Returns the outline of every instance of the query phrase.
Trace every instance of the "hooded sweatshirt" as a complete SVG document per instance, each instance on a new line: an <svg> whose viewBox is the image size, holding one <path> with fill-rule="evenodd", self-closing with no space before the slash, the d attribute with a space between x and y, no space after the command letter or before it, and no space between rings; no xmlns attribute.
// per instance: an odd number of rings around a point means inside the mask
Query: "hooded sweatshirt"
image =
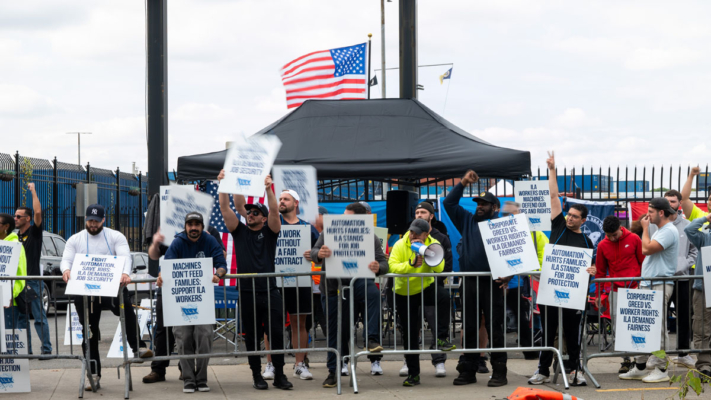
<svg viewBox="0 0 711 400"><path fill-rule="evenodd" d="M216 270L220 268L227 269L227 266L223 251L222 245L211 235L204 230L199 238L195 243L187 237L187 233L184 231L174 237L175 238L165 254L165 260L174 259L201 258L212 258L213 262L213 268Z"/></svg>
<svg viewBox="0 0 711 400"><path fill-rule="evenodd" d="M20 255L16 276L27 276L26 258L25 251L22 245ZM25 286L25 280L14 280L13 289L12 293L13 305L17 305L14 299L21 293ZM19 242L19 237L14 232L5 237L4 241L13 242Z"/></svg>
<svg viewBox="0 0 711 400"><path fill-rule="evenodd" d="M703 275L703 265L702 252L700 249L707 246L711 246L711 230L707 229L701 229L703 225L709 223L705 216L695 219L684 229L690 242L698 249L695 272L695 276ZM693 283L693 290L704 291L704 284L703 279L696 279Z"/></svg>
<svg viewBox="0 0 711 400"><path fill-rule="evenodd" d="M642 243L640 238L622 226L622 235L616 242L612 242L606 237L598 244L596 264L597 269L596 278L606 278L608 274L610 278L627 277L641 277L641 267L645 257L642 252ZM637 288L638 282L621 282L613 282L613 291L617 291L620 288Z"/></svg>
<svg viewBox="0 0 711 400"><path fill-rule="evenodd" d="M479 228L478 221L474 214L468 211L461 206L459 202L463 195L464 187L461 183L457 183L442 203L447 214L456 228L462 236L462 245L459 260L460 272L490 272L490 268L484 245Z"/></svg>

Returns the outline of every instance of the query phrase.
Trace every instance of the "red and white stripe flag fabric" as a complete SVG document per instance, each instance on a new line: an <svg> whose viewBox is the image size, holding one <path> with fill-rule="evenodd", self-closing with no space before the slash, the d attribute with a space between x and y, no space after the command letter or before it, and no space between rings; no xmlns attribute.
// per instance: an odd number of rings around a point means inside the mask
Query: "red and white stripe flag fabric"
<svg viewBox="0 0 711 400"><path fill-rule="evenodd" d="M294 108L299 106L305 101L310 99L333 100L358 99L367 99L368 42L351 46L309 53L286 64L280 71L281 76L286 93L287 108Z"/></svg>

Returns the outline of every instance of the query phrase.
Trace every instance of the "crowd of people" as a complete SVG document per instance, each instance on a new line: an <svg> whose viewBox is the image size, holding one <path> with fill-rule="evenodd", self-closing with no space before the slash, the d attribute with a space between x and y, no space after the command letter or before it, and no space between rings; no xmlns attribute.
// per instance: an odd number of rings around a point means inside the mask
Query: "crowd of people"
<svg viewBox="0 0 711 400"><path fill-rule="evenodd" d="M312 226L298 217L299 194L290 189L275 195L269 175L265 181L266 204L249 204L242 195L233 195L234 211L228 193L219 194L219 207L232 240L240 274L250 274L250 279L239 279L241 330L247 352L259 351L262 339L267 349L283 350L286 313L290 318L292 348L296 349L292 378L314 380L307 357L310 326L317 309L327 311L319 323L326 334L329 348L337 348L342 356L348 356L351 330L349 296L355 296L356 311L364 321L363 338L374 375L382 375L382 294L373 279L361 279L345 293L338 290L351 280L321 279L316 287L280 288L274 277L258 278L259 274L274 273L277 242L283 225L307 225L311 227L310 250L301 255L317 269L327 271L332 251L325 243L322 223ZM451 312L453 305L443 277L394 277L386 285L387 300L395 315L403 350L417 350L424 339L421 314L431 331L435 377L446 377L447 352L457 349L507 348L506 303L518 321L518 345L526 359L539 361L528 383L534 386L550 382L554 352L536 351L535 347L552 346L557 337L563 341L568 355L564 367L573 385L587 384L581 369L582 311L541 305L536 319L535 291L529 292L536 275L499 278L466 276L460 286L463 326L460 340L452 340ZM690 200L692 181L700 171L694 167L681 192L672 190L650 201L648 211L628 231L616 216L608 216L603 223L604 239L598 244L594 264L585 271L591 278L652 278L641 282L620 280L610 285L607 303L598 295L605 289L592 293L600 310L608 306L614 330L617 291L621 288L643 288L663 292L665 306L674 301L677 318L677 349L690 350L692 336L694 349L708 349L711 338L711 309L706 308L703 280L664 280L675 276L702 275L702 247L711 245L710 215L697 208ZM117 315L124 308L128 342L136 358L170 355L174 347L180 355L211 354L214 328L210 325L164 327L162 292L157 290L155 329L152 350L136 337L137 323L126 285L130 284L131 258L125 236L105 226L105 208L95 203L86 209L86 228L68 239L61 263L64 282L69 282L75 254L127 256L120 279L125 301L120 305L117 297L89 297L87 320L83 311L78 313L81 325L89 324L90 335L81 342L85 353L90 350L90 371L95 390L100 388L101 362L98 345L101 310L110 309ZM372 244L375 256L367 266L375 275L452 272L452 244L443 225L436 220L433 204L420 202L408 230L387 253L376 235ZM490 191L473 198L477 209L472 213L459 204L465 189L479 180L474 171L467 171L442 202L445 211L463 238L457 246L460 272L491 272L478 223L522 212L520 204L510 201L502 204ZM192 212L185 215L185 229L167 247L160 230L154 234L148 252L151 260L167 259L212 258L215 284L228 273L224 244L205 223L202 213ZM32 183L33 208L19 207L13 216L0 213L0 240L23 243L18 276L41 275L42 208ZM596 246L582 231L589 210L581 204L572 204L564 217L556 179L549 181L552 230L549 238L541 232L531 232L541 265L546 243L590 249ZM701 352L696 361L685 351L670 360L645 355L623 359L618 378L649 383L669 381L668 360L711 376L711 353ZM285 370L285 354L272 353L263 369L260 355L248 355L254 389L266 391L270 379L274 388L293 389ZM182 357L179 363L184 393L209 391L207 370L209 358ZM459 356L453 385L476 384L477 373L488 372L485 353L467 351ZM20 310L15 299L27 290L41 292L41 280L14 280L12 305L5 309L5 327L28 328L26 310ZM35 328L42 341L41 354L52 354L48 323L40 300L36 298L27 303L35 317ZM507 352L490 352L491 376L487 385L493 387L507 385ZM407 353L401 372L404 387L421 384L420 354ZM442 245L445 255L439 264L431 265L411 247L417 243ZM334 353L328 353L324 388L336 387L338 374L349 375L348 363L340 369ZM146 384L164 381L169 361L152 361L150 374L142 379ZM368 203L356 202L347 205L344 214L370 214ZM555 158L551 152L547 161L550 176L556 176ZM665 324L662 333L662 348L671 349ZM84 308L83 296L75 296L78 311ZM163 277L159 274L156 285L163 286ZM29 349L32 354L30 332L27 328ZM541 338L540 345L533 342L534 335ZM559 327L558 312L564 317ZM320 217L328 211L320 207ZM216 179L224 179L224 170Z"/></svg>

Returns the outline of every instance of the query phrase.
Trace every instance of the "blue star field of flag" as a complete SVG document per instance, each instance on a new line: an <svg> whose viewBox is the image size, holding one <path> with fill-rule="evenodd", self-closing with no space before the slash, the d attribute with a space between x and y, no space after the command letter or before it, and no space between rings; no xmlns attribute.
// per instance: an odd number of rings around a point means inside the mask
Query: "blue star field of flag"
<svg viewBox="0 0 711 400"><path fill-rule="evenodd" d="M362 44L329 50L335 65L335 70L334 77L339 77L345 75L361 74L365 76L366 66L365 68L366 45L365 43Z"/></svg>
<svg viewBox="0 0 711 400"><path fill-rule="evenodd" d="M228 232L220 209L219 200L218 196L219 196L218 190L219 184L212 181L207 181L205 190L207 194L211 195L214 199L213 208L209 220L209 225L213 226L218 232ZM232 196L230 196L230 208L236 213L234 202Z"/></svg>

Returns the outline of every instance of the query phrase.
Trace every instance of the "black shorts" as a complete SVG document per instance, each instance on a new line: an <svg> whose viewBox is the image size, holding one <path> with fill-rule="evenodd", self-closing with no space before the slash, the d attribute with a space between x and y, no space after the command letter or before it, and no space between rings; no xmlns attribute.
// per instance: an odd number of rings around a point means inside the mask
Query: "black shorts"
<svg viewBox="0 0 711 400"><path fill-rule="evenodd" d="M302 314L312 314L312 289L309 287L302 287L296 288L292 287L287 287L282 290L284 290L283 294L285 309L288 313L293 315ZM297 306L297 295L298 297L298 309ZM297 290L298 288L298 296L297 294Z"/></svg>

